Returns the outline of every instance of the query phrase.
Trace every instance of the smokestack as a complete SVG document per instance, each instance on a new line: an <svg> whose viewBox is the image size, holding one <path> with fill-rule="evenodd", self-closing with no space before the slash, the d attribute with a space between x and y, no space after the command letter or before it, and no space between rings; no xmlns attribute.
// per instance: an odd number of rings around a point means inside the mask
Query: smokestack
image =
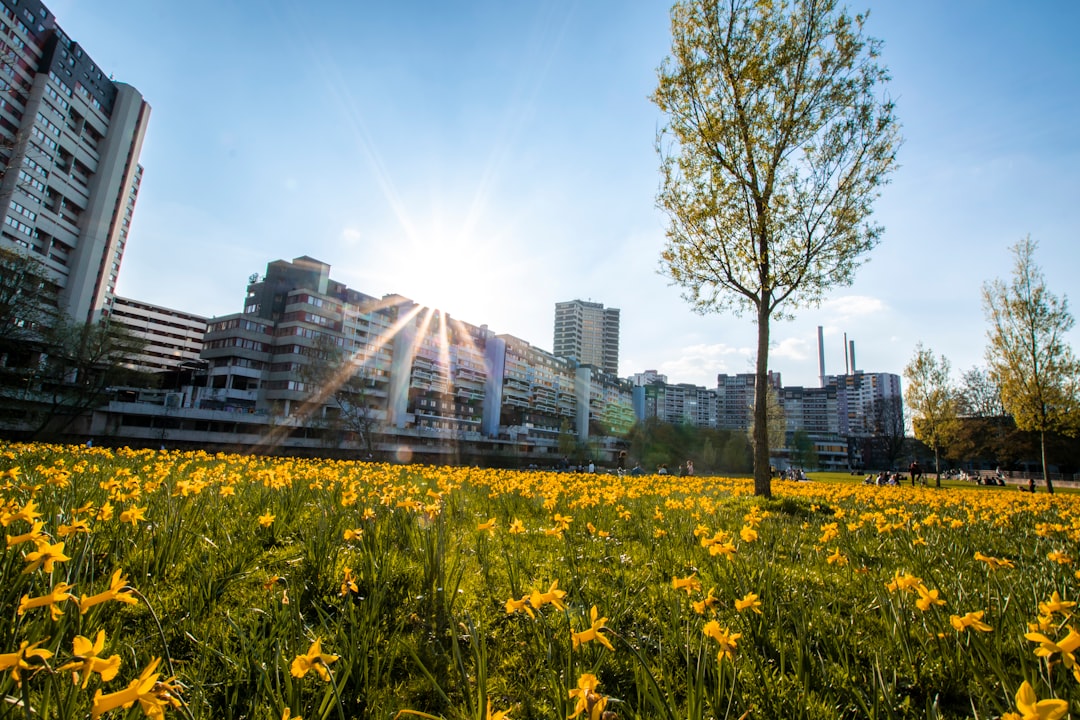
<svg viewBox="0 0 1080 720"><path fill-rule="evenodd" d="M825 388L825 361L823 341L823 327L819 325L817 329L818 333L819 357L819 365L820 387Z"/></svg>
<svg viewBox="0 0 1080 720"><path fill-rule="evenodd" d="M853 340L850 343L850 352L851 374L853 374L856 372L855 355L855 344Z"/></svg>
<svg viewBox="0 0 1080 720"><path fill-rule="evenodd" d="M844 334L844 347L845 369L845 375L850 374L850 363L848 349L848 341L846 331Z"/></svg>

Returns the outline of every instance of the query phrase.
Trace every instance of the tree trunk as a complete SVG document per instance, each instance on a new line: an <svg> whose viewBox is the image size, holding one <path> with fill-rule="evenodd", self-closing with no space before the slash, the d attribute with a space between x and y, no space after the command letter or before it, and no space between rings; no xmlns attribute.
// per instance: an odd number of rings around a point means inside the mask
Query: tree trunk
<svg viewBox="0 0 1080 720"><path fill-rule="evenodd" d="M1046 459L1046 452L1045 431L1040 431L1040 448L1042 468L1042 472L1045 485L1049 494L1053 494L1054 490L1052 482L1049 475Z"/></svg>
<svg viewBox="0 0 1080 720"><path fill-rule="evenodd" d="M758 341L754 401L754 480L755 496L771 497L771 469L769 461L769 439L767 423L768 362L769 330L768 295L763 293L757 319L758 329Z"/></svg>
<svg viewBox="0 0 1080 720"><path fill-rule="evenodd" d="M939 450L936 444L934 448L935 458L935 472L936 476L935 481L935 487L940 489L941 485L941 477L939 455Z"/></svg>

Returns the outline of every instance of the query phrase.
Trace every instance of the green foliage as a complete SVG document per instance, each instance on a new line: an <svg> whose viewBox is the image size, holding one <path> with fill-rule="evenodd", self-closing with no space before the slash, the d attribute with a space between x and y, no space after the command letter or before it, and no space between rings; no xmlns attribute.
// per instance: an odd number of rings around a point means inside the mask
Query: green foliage
<svg viewBox="0 0 1080 720"><path fill-rule="evenodd" d="M998 279L983 286L983 307L990 325L986 355L991 380L1000 389L1002 406L1013 418L1020 429L1037 432L1042 438L1042 468L1048 491L1054 492L1046 467L1045 434L1053 431L1075 436L1080 427L1080 364L1065 337L1075 324L1065 298L1058 298L1047 289L1041 269L1033 262L1037 244L1028 236L1012 247L1015 260L1012 279L1008 285Z"/></svg>
<svg viewBox="0 0 1080 720"><path fill-rule="evenodd" d="M937 357L932 350L925 349L920 342L916 347L914 355L903 371L907 384L904 391L904 399L911 411L914 436L928 446L935 453L936 482L940 487L940 454L949 441L957 421L957 394L950 377L950 362L943 356Z"/></svg>
<svg viewBox="0 0 1080 720"><path fill-rule="evenodd" d="M573 716L582 676L594 676L608 709L622 718L925 718L999 717L1014 710L1016 689L1026 678L1042 697L1080 703L1080 685L1066 666L1038 658L1026 634L1054 593L1071 602L1078 498L991 489L868 488L839 476L829 483L778 483L777 499L753 498L749 482L720 478L645 478L419 467L37 445L0 446L0 517L8 540L0 554L0 612L12 622L0 625L0 702L25 702L29 718L88 717L95 692L112 693L128 686L155 657L162 657L162 681L175 674L184 708L165 709L165 717L280 718L286 709L307 719L419 717L482 720L505 710L515 720ZM55 619L45 607L17 611L23 597L40 597L62 580L84 596L100 592L119 568L137 603L105 602L81 614L75 601L62 601ZM105 654L123 658L115 680L91 676L86 691L69 676L74 635L106 632ZM52 539L76 519L87 520L87 531L64 535L66 562L26 573L30 506ZM48 662L31 662L17 684L6 661L25 639L54 653ZM319 640L328 677L293 675L292 661ZM992 631L957 630L950 617L978 611ZM1057 610L1043 632L1058 640L1068 632L1069 616ZM614 650L579 636L595 626ZM728 656L715 639L722 629L736 642ZM735 604L755 594L761 613ZM917 605L932 590L947 604Z"/></svg>
<svg viewBox="0 0 1080 720"><path fill-rule="evenodd" d="M791 308L816 304L832 286L850 284L863 255L876 246L882 230L870 220L873 203L893 168L900 137L892 103L879 95L889 76L879 61L880 42L863 36L863 17L850 15L833 0L785 2L682 0L672 8L672 55L662 64L653 100L667 117L656 143L661 157L661 187L656 201L669 217L668 242L661 256L663 267L698 313L727 309L752 312L758 328L755 404L755 493L769 495L768 440L766 397L770 318L788 316Z"/></svg>

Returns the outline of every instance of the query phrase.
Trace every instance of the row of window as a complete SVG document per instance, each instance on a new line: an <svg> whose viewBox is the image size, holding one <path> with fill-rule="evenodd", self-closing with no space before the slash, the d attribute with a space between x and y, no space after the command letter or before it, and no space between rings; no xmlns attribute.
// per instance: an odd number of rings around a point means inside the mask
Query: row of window
<svg viewBox="0 0 1080 720"><path fill-rule="evenodd" d="M258 342L243 338L227 338L211 341L205 344L205 348L213 349L233 347L261 352L267 352L269 348L268 343Z"/></svg>
<svg viewBox="0 0 1080 720"><path fill-rule="evenodd" d="M218 332L231 329L241 329L247 331L264 334L269 334L269 328L267 325L239 318L233 318L210 324L208 327L208 332Z"/></svg>

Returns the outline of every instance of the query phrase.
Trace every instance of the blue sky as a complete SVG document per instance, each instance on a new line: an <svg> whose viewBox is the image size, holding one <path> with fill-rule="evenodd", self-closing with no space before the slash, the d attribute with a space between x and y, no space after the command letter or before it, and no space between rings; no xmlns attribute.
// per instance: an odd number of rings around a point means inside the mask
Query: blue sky
<svg viewBox="0 0 1080 720"><path fill-rule="evenodd" d="M648 99L670 45L669 2L648 0L369 2L54 0L48 4L61 26L105 71L139 89L153 109L141 159L145 174L118 286L121 295L213 316L241 311L247 278L273 260L309 255L331 264L333 276L370 295L397 293L550 350L555 302L581 297L622 309L620 375L656 368L674 381L714 386L716 373L752 372L756 327L748 316L695 315L658 270L666 220L654 205L658 179L654 137L664 119ZM869 34L882 40L905 140L898 169L875 207L886 233L851 287L833 289L822 307L797 310L797 320L772 324L771 366L789 384L817 385L817 325L825 327L827 373L844 371L843 332L855 342L859 370L901 373L918 342L948 358L957 372L982 364L986 325L979 300L982 283L1011 272L1010 245L1031 233L1050 288L1073 299L1080 258L1080 137L1077 132L1080 4L1062 1L1035 4L998 0L881 0L870 3Z"/></svg>

